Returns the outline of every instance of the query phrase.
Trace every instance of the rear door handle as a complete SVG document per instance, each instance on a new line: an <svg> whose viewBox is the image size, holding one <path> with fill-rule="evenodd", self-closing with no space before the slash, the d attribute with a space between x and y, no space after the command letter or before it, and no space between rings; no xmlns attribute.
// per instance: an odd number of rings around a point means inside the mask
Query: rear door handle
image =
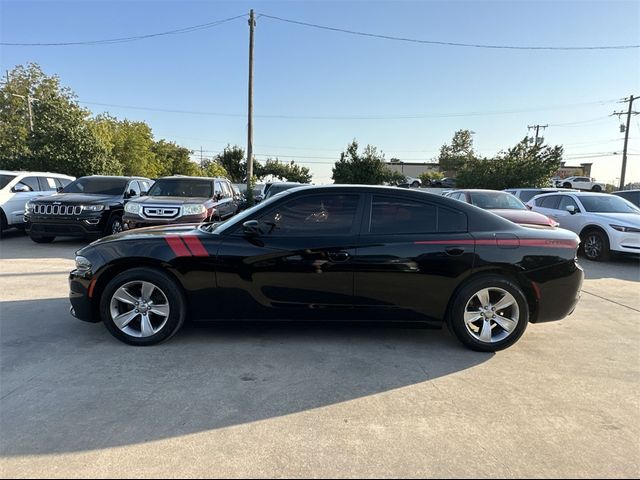
<svg viewBox="0 0 640 480"><path fill-rule="evenodd" d="M458 256L462 255L465 251L465 249L461 247L457 246L453 247L449 247L445 248L445 253L446 251L447 255L454 256Z"/></svg>
<svg viewBox="0 0 640 480"><path fill-rule="evenodd" d="M337 252L333 252L328 254L329 257L332 261L337 262L344 262L350 259L350 255L348 252L344 251L339 251Z"/></svg>

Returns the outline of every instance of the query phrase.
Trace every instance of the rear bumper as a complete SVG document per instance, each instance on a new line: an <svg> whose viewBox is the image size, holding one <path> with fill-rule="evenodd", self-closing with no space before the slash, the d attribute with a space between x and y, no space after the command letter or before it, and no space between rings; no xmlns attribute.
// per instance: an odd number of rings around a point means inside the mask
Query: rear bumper
<svg viewBox="0 0 640 480"><path fill-rule="evenodd" d="M76 318L80 320L92 323L98 323L100 319L94 307L94 303L90 297L89 293L91 286L91 279L87 278L76 270L73 270L69 276L69 297L71 305L70 313Z"/></svg>
<svg viewBox="0 0 640 480"><path fill-rule="evenodd" d="M526 274L527 278L531 281L538 300L537 308L531 319L531 323L538 323L561 320L573 312L581 296L581 288L584 277L584 273L581 267L574 261L570 261L555 266L542 269Z"/></svg>

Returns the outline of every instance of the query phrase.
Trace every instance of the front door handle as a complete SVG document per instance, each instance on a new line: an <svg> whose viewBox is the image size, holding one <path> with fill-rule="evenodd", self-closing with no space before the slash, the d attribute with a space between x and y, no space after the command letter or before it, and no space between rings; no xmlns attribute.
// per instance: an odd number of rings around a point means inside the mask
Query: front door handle
<svg viewBox="0 0 640 480"><path fill-rule="evenodd" d="M328 254L328 256L332 261L337 262L344 262L350 259L350 255L348 252L344 251L339 251L337 252L332 252Z"/></svg>
<svg viewBox="0 0 640 480"><path fill-rule="evenodd" d="M465 250L464 248L457 246L453 247L449 247L445 248L445 253L446 251L447 255L454 256L459 256L463 254Z"/></svg>

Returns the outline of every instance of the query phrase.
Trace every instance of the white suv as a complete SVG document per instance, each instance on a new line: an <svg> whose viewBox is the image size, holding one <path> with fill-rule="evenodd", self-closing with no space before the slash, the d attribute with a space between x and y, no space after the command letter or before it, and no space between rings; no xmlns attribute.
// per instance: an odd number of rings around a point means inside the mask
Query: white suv
<svg viewBox="0 0 640 480"><path fill-rule="evenodd" d="M6 229L13 227L24 227L23 217L26 203L33 198L54 193L58 188L63 187L75 179L74 177L54 173L38 172L8 171L0 170L0 238Z"/></svg>
<svg viewBox="0 0 640 480"><path fill-rule="evenodd" d="M629 253L640 254L640 209L623 198L609 194L586 192L556 193L538 195L526 203L533 210L552 218L559 223L560 227L572 231L580 236L582 249L586 258L599 261L607 260L611 251Z"/></svg>
<svg viewBox="0 0 640 480"><path fill-rule="evenodd" d="M598 192L604 191L606 187L604 183L595 181L595 179L593 178L581 176L571 176L556 182L556 186L566 188L571 188L581 190L586 190Z"/></svg>

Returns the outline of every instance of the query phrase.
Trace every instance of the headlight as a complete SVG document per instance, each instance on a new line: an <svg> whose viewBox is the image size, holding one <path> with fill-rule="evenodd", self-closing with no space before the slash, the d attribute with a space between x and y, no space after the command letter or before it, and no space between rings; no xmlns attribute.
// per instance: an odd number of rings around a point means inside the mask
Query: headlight
<svg viewBox="0 0 640 480"><path fill-rule="evenodd" d="M83 211L94 212L98 212L103 210L104 209L104 205L83 205L82 207Z"/></svg>
<svg viewBox="0 0 640 480"><path fill-rule="evenodd" d="M201 214L206 212L206 207L202 204L188 204L183 206L183 214L186 215L192 215Z"/></svg>
<svg viewBox="0 0 640 480"><path fill-rule="evenodd" d="M141 205L138 203L133 202L129 202L125 205L124 209L126 213L136 214L140 214L141 210Z"/></svg>
<svg viewBox="0 0 640 480"><path fill-rule="evenodd" d="M31 212L33 208L33 203L30 201L29 201L25 203L25 208L24 213L27 214Z"/></svg>
<svg viewBox="0 0 640 480"><path fill-rule="evenodd" d="M76 256L75 259L76 270L81 271L85 272L91 270L92 265L88 259L82 256Z"/></svg>
<svg viewBox="0 0 640 480"><path fill-rule="evenodd" d="M631 232L636 233L640 233L640 229L638 228L625 226L610 224L610 226L614 229L618 231L627 233Z"/></svg>

